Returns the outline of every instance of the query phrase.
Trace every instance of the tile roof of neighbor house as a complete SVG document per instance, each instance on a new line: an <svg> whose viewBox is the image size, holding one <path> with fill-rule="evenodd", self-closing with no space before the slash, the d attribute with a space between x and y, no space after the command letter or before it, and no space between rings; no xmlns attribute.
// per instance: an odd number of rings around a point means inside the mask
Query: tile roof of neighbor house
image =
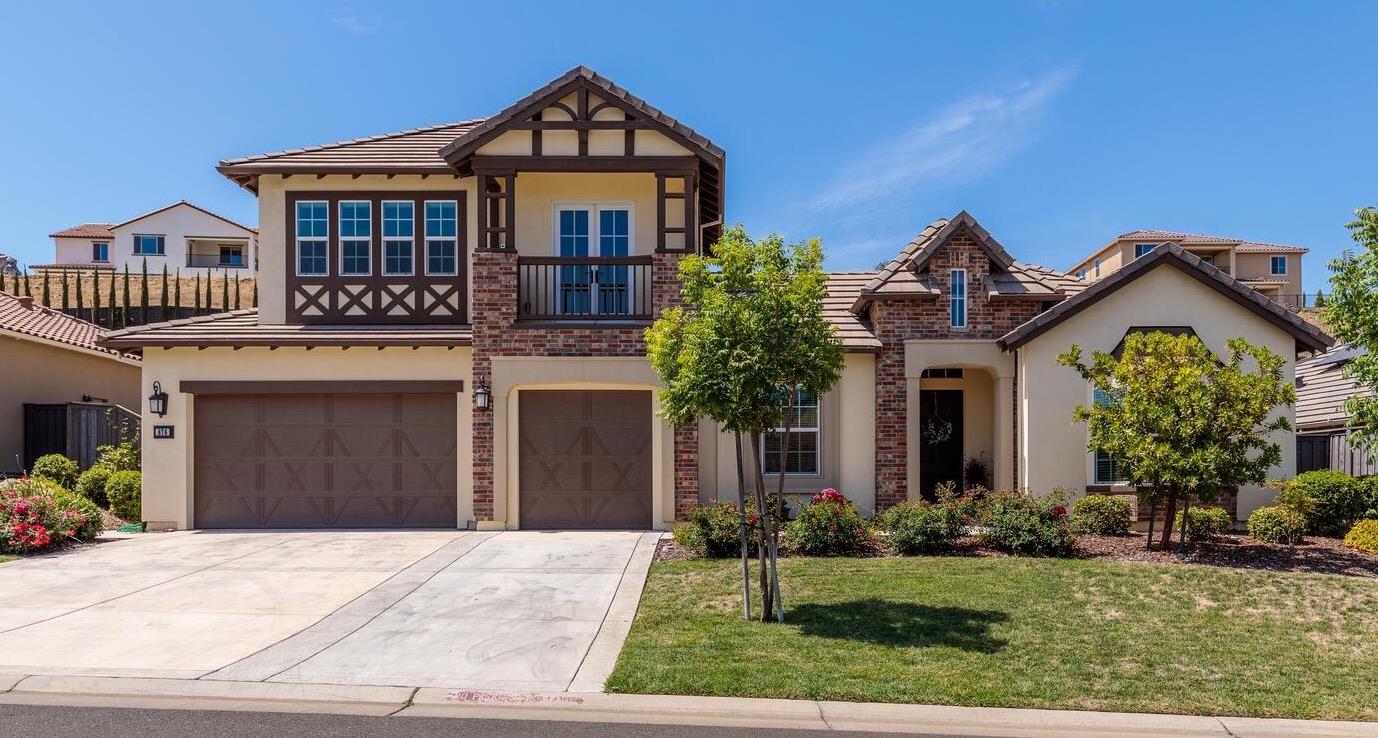
<svg viewBox="0 0 1378 738"><path fill-rule="evenodd" d="M1246 284L1174 243L1163 244L1103 279L1086 286L1081 292L1061 302L1002 337L998 342L1008 350L1017 348L1159 266L1172 265L1286 331L1295 338L1299 347L1314 351L1323 350L1333 344L1333 339L1318 327L1284 308Z"/></svg>
<svg viewBox="0 0 1378 738"><path fill-rule="evenodd" d="M165 206L147 212L111 226L112 229L122 227L180 206L185 206L248 232L257 233L257 229L240 223L183 199Z"/></svg>
<svg viewBox="0 0 1378 738"><path fill-rule="evenodd" d="M1344 367L1353 358L1366 352L1361 348L1339 345L1329 351L1297 363L1296 370L1297 402L1295 408L1295 419L1298 430L1314 430L1343 427L1348 423L1349 416L1342 406L1350 396L1373 396L1373 389L1359 385L1356 380L1345 376Z"/></svg>
<svg viewBox="0 0 1378 738"><path fill-rule="evenodd" d="M49 237L76 238L113 238L114 234L111 228L116 224L106 223L86 223L49 234Z"/></svg>
<svg viewBox="0 0 1378 738"><path fill-rule="evenodd" d="M850 308L860 295L864 286L875 276L875 272L828 272L827 295L823 303L823 313L825 318L836 327L844 348L856 351L873 351L881 349L881 344L872 331Z"/></svg>
<svg viewBox="0 0 1378 738"><path fill-rule="evenodd" d="M101 353L128 360L138 357L99 345L98 341L105 332L98 326L55 310L37 305L29 298L0 293L0 332L8 332L76 348Z"/></svg>
<svg viewBox="0 0 1378 738"><path fill-rule="evenodd" d="M375 169L381 172L410 170L421 172L448 173L452 171L439 153L440 149L482 122L481 118L436 125L312 146L224 160L220 162L218 169L223 173L246 172L287 172L309 168L315 170L340 169L347 172Z"/></svg>
<svg viewBox="0 0 1378 738"><path fill-rule="evenodd" d="M257 309L248 309L149 324L110 332L101 340L102 345L114 348L135 348L155 346L457 346L471 345L472 331L468 325L369 325L361 326L339 325L305 325L259 324Z"/></svg>
<svg viewBox="0 0 1378 738"><path fill-rule="evenodd" d="M1243 239L1152 229L1141 229L1122 234L1115 240L1136 240L1164 242L1169 241L1190 245L1205 244L1234 245L1239 252L1307 253L1309 249L1301 246L1249 241Z"/></svg>

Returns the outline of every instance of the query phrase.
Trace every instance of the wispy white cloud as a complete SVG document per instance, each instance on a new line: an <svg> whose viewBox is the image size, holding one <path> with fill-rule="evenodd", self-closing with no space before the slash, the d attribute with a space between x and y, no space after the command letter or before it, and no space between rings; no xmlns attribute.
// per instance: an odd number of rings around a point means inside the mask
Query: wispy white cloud
<svg viewBox="0 0 1378 738"><path fill-rule="evenodd" d="M864 210L883 207L895 198L970 181L983 176L1035 139L1039 122L1054 99L1072 82L1078 72L1074 66L1058 68L997 91L974 94L949 105L914 125L895 138L871 148L839 169L826 187L813 200L814 208L833 211L869 204Z"/></svg>
<svg viewBox="0 0 1378 738"><path fill-rule="evenodd" d="M330 22L337 27L349 33L356 35L370 35L379 31L383 25L383 19L376 15L362 15L349 8L339 10L330 18Z"/></svg>

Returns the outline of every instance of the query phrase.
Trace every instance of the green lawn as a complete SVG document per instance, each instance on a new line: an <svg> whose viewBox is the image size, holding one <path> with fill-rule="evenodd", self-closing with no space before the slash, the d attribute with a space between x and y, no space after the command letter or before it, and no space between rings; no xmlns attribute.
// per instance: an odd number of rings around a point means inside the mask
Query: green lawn
<svg viewBox="0 0 1378 738"><path fill-rule="evenodd" d="M1132 564L1099 561L1001 558L782 559L787 624L745 623L741 618L737 561L706 560L659 563L652 568L637 618L608 686L609 691L1129 711L1378 720L1378 580L1191 566Z"/></svg>
<svg viewBox="0 0 1378 738"><path fill-rule="evenodd" d="M15 556L0 554L0 563L4 563L18 558Z"/></svg>

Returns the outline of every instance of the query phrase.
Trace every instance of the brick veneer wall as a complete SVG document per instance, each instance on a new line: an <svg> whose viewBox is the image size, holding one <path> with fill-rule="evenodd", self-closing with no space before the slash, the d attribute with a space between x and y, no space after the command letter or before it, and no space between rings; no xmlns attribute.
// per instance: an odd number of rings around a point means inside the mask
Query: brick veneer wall
<svg viewBox="0 0 1378 738"><path fill-rule="evenodd" d="M876 359L876 507L882 509L904 501L907 496L907 430L911 421L908 417L904 341L914 339L997 339L1037 315L1041 306L1036 302L991 302L986 299L984 284L990 270L990 260L984 250L968 235L959 233L938 250L926 264L943 293L937 298L911 298L877 301L870 306L872 329L883 345ZM948 295L949 270L958 268L967 270L967 328L955 329L950 326Z"/></svg>
<svg viewBox="0 0 1378 738"><path fill-rule="evenodd" d="M645 356L644 326L561 326L545 323L526 327L517 322L518 255L513 251L479 249L473 255L473 292L471 302L473 337L473 373L476 380L491 381L492 357L529 356ZM494 520L493 418L490 412L475 412L473 420L473 495L475 520L488 521ZM698 501L698 438L697 427L676 428L674 435L675 518ZM658 316L663 310L680 302L679 262L684 254L658 253L652 257L652 294L654 314Z"/></svg>
<svg viewBox="0 0 1378 738"><path fill-rule="evenodd" d="M1193 502L1192 507L1217 507L1225 509L1230 515L1231 520L1238 522L1238 500L1237 491L1219 494L1214 502L1204 504L1197 502ZM1117 496L1123 497L1131 502L1134 507L1134 520L1137 526L1146 528L1150 517L1151 508L1147 505L1141 504L1137 494L1113 493ZM1166 505L1160 501L1155 513L1151 516L1156 520L1155 527L1160 531L1166 519ZM1182 507L1179 501L1178 510L1180 511Z"/></svg>

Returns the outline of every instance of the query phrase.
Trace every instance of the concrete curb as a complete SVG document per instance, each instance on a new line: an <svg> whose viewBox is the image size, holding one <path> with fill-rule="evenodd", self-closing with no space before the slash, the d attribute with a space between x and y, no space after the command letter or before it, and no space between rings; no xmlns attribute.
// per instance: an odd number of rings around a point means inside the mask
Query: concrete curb
<svg viewBox="0 0 1378 738"><path fill-rule="evenodd" d="M1149 736L1249 738L1281 738L1285 736L1353 738L1378 735L1378 724L1372 723L967 707L831 702L796 700L585 693L513 692L396 687L79 676L0 675L0 703L365 715L751 727L996 736L1015 738L1051 738L1055 736Z"/></svg>

